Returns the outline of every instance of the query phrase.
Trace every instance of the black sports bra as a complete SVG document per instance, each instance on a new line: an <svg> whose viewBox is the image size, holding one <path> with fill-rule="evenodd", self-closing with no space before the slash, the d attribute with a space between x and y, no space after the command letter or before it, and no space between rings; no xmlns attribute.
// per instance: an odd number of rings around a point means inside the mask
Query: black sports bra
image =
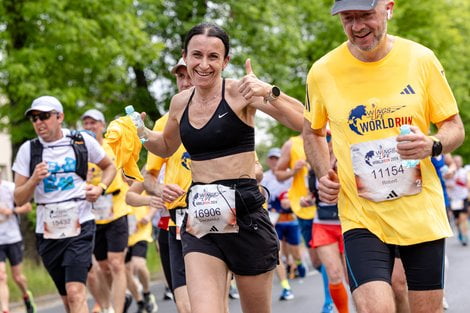
<svg viewBox="0 0 470 313"><path fill-rule="evenodd" d="M225 78L222 85L222 98L214 114L202 128L198 129L193 127L189 121L189 106L194 95L195 90L193 90L180 122L180 134L183 145L189 153L192 160L198 161L207 160L249 151L254 151L255 146L254 133L254 128L243 122L232 110L230 106L226 101L224 96L225 84Z"/></svg>

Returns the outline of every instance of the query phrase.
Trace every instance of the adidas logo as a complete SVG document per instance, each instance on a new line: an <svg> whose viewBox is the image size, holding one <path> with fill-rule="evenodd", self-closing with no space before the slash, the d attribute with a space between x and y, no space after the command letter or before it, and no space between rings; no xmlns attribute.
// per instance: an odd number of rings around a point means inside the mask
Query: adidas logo
<svg viewBox="0 0 470 313"><path fill-rule="evenodd" d="M414 90L411 86L411 85L408 84L403 90L400 94L402 95L407 94L416 94Z"/></svg>
<svg viewBox="0 0 470 313"><path fill-rule="evenodd" d="M398 197L399 196L395 193L396 192L392 190L389 195L388 195L386 199L393 199Z"/></svg>
<svg viewBox="0 0 470 313"><path fill-rule="evenodd" d="M219 230L214 226L213 225L210 229L210 232L218 232Z"/></svg>

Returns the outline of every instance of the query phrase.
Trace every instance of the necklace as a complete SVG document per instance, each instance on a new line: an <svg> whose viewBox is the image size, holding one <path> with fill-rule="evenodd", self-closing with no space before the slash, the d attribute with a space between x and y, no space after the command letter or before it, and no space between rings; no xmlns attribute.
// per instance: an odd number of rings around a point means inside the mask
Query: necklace
<svg viewBox="0 0 470 313"><path fill-rule="evenodd" d="M210 102L219 96L219 93L215 93L217 94L204 98L202 96L198 95L197 94L196 102L202 103L206 103Z"/></svg>

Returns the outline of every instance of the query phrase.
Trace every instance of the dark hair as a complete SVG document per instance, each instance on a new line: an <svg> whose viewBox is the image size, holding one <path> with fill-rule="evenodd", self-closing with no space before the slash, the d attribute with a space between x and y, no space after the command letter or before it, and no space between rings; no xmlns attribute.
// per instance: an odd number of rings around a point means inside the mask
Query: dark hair
<svg viewBox="0 0 470 313"><path fill-rule="evenodd" d="M228 56L230 47L229 38L228 34L220 27L214 24L210 23L202 23L197 25L190 29L185 38L184 45L184 51L187 55L187 49L189 42L193 36L198 35L205 35L209 37L216 37L220 39L224 45L225 49L225 53L224 58Z"/></svg>

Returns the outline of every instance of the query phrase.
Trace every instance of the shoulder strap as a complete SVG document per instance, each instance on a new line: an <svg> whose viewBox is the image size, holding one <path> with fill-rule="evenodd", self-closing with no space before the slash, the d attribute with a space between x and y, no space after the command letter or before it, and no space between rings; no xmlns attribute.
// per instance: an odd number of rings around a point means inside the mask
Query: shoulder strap
<svg viewBox="0 0 470 313"><path fill-rule="evenodd" d="M30 174L29 174L31 177L37 164L42 163L43 146L37 137L34 139L30 140L30 162L29 166Z"/></svg>
<svg viewBox="0 0 470 313"><path fill-rule="evenodd" d="M316 204L318 205L319 200L319 196L317 187L316 182L316 176L314 171L313 170L309 170L308 175L308 188L310 192L314 195Z"/></svg>
<svg viewBox="0 0 470 313"><path fill-rule="evenodd" d="M75 173L79 176L86 182L88 167L88 153L86 145L83 136L80 132L75 130L71 130L69 135L67 136L71 138L72 149L73 148L76 160L76 168Z"/></svg>
<svg viewBox="0 0 470 313"><path fill-rule="evenodd" d="M225 78L223 78L222 89L222 100L224 100L225 94Z"/></svg>

